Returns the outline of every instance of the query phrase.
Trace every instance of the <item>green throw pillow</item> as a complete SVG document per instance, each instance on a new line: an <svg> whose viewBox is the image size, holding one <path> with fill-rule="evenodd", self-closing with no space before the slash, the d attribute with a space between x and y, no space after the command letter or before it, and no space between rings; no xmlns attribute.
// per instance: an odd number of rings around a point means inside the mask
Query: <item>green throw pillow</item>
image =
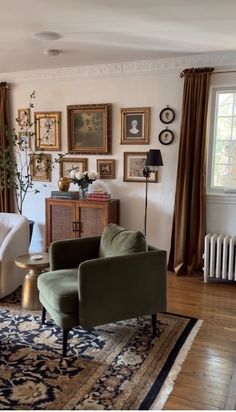
<svg viewBox="0 0 236 412"><path fill-rule="evenodd" d="M148 246L145 237L140 231L130 231L123 228L115 224L110 223L106 226L101 237L100 247L99 254L100 257L106 257L124 255L139 252L148 251Z"/></svg>

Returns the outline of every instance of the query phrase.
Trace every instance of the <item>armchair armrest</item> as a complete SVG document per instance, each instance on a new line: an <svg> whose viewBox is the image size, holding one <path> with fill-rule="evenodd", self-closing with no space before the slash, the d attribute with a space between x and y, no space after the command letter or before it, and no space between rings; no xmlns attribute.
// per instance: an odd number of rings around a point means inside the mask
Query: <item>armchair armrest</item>
<svg viewBox="0 0 236 412"><path fill-rule="evenodd" d="M98 256L100 241L100 237L91 237L89 238L84 238L61 240L55 241L51 244L49 249L50 267L50 271L61 269L71 268L75 268L79 266L79 264L85 260L97 258Z"/></svg>
<svg viewBox="0 0 236 412"><path fill-rule="evenodd" d="M166 251L151 250L147 252L143 252L113 257L95 259L81 263L79 267L79 310L80 324L85 327L89 327L103 324L114 321L128 319L134 317L151 314L166 310L167 277L166 262Z"/></svg>

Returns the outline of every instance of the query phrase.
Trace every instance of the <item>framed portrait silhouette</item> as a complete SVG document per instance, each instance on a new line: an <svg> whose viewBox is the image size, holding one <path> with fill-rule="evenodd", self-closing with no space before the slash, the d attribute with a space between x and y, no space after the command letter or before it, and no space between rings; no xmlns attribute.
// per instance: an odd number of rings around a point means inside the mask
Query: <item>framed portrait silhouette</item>
<svg viewBox="0 0 236 412"><path fill-rule="evenodd" d="M150 107L145 107L141 108L120 108L121 120L121 135L120 144L149 144L150 117Z"/></svg>

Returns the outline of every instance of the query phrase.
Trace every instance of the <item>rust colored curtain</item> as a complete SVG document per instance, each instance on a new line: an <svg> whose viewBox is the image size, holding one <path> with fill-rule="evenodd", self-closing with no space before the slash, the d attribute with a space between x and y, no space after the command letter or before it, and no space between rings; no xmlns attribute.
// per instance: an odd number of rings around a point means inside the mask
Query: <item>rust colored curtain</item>
<svg viewBox="0 0 236 412"><path fill-rule="evenodd" d="M171 244L168 269L176 272L177 275L192 275L197 272L202 271L203 261L202 259L205 233L205 174L206 165L205 156L205 143L207 112L210 79L213 68L195 68L184 70L182 74L184 77L184 84L181 127L177 178Z"/></svg>
<svg viewBox="0 0 236 412"><path fill-rule="evenodd" d="M0 186L0 212L14 212L14 197L13 190L6 188L5 184L6 178L4 170L0 170L1 185ZM3 82L4 83L0 83L0 126L9 126L9 111L8 92L8 88L7 83ZM8 143L3 127L0 127L0 150L4 150Z"/></svg>

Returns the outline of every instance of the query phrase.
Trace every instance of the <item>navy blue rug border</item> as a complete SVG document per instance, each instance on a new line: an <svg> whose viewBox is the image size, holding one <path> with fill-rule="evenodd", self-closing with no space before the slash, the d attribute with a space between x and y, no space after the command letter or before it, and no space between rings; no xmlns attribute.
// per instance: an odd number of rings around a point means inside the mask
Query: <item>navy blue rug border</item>
<svg viewBox="0 0 236 412"><path fill-rule="evenodd" d="M152 404L155 400L159 393L178 355L182 347L193 328L199 319L192 317L177 314L173 313L165 312L165 314L171 315L184 318L189 319L189 321L185 328L179 337L177 341L169 355L162 369L156 379L151 388L144 399L139 406L139 410L149 410Z"/></svg>

